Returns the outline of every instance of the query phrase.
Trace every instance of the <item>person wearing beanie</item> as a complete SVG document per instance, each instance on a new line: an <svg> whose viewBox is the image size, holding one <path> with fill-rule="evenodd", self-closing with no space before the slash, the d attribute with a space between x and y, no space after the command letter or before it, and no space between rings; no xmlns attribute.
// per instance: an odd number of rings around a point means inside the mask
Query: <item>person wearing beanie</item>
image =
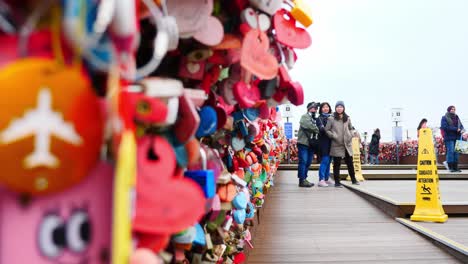
<svg viewBox="0 0 468 264"><path fill-rule="evenodd" d="M340 181L340 173L341 161L344 159L353 184L358 185L360 183L356 180L352 156L353 154L352 149L353 127L350 118L345 111L345 105L343 101L336 101L334 114L330 116L326 125L325 130L328 136L331 140L330 156L333 157L333 171L335 182L335 187L342 188Z"/></svg>
<svg viewBox="0 0 468 264"><path fill-rule="evenodd" d="M330 156L331 140L328 136L325 129L328 119L331 115L331 107L329 103L324 102L320 105L319 112L319 116L317 120L317 124L319 128L320 133L319 134L319 149L320 157L319 178L318 187L327 187L334 184L334 182L330 180L329 175L330 177L330 170L331 160Z"/></svg>
<svg viewBox="0 0 468 264"><path fill-rule="evenodd" d="M314 102L312 102L307 105L307 113L301 116L300 123L300 127L298 133L298 138L297 142L299 163L298 166L298 171L299 187L304 187L309 188L315 185L307 180L307 174L310 166L313 160L314 153L317 151L318 145L318 134L319 130L316 123L316 115L318 104Z"/></svg>
<svg viewBox="0 0 468 264"><path fill-rule="evenodd" d="M459 117L456 113L456 108L452 105L447 108L447 112L441 119L441 123L440 127L446 148L446 161L448 165L450 172L462 172L458 167L459 153L455 152L455 143L457 139L459 139L464 132L464 128Z"/></svg>

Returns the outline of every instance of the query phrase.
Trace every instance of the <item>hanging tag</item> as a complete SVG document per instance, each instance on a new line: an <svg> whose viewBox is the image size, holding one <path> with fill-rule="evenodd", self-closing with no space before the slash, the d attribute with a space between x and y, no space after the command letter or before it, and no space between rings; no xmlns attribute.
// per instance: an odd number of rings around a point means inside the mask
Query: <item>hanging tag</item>
<svg viewBox="0 0 468 264"><path fill-rule="evenodd" d="M99 100L93 92L90 84L78 67L69 67L60 65L49 59L23 59L10 64L0 70L0 104L3 110L0 114L0 155L2 162L2 173L0 177L0 183L10 189L18 192L32 194L42 194L58 192L70 187L81 181L97 163L103 138L103 129L104 117Z"/></svg>
<svg viewBox="0 0 468 264"><path fill-rule="evenodd" d="M112 218L112 195L113 169L111 165L100 162L81 182L61 192L31 198L26 204L19 202L20 195L2 190L0 202L1 240L9 242L1 244L1 257L2 263L80 263L84 259L92 263L110 262L110 258L101 259L103 253L109 254L111 243L111 223L116 220ZM62 244L53 238L62 233L66 243Z"/></svg>
<svg viewBox="0 0 468 264"><path fill-rule="evenodd" d="M302 28L296 27L296 21L286 9L282 9L274 15L274 26L277 40L282 44L294 48L303 49L307 48L312 44L312 40L309 34L306 30Z"/></svg>

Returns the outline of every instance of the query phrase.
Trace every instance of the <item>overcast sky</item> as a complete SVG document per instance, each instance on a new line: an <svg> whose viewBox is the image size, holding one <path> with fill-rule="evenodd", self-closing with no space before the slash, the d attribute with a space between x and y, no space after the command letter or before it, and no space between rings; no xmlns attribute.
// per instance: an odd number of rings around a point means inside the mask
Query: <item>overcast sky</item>
<svg viewBox="0 0 468 264"><path fill-rule="evenodd" d="M454 104L457 108L457 112L468 127L468 0L308 0L312 8L314 16L314 24L308 29L314 42L308 50L298 51L299 58L291 74L292 78L301 82L305 91L305 103L312 101L329 101L333 108L337 100L345 100L346 110L351 117L355 127L361 132L371 133L377 127L381 129L384 142L392 139L391 107L403 107L403 131L409 130L409 136L414 138L416 128L422 117L428 118L430 126L439 126L441 116L446 112L447 106ZM300 116L305 112L305 105L295 109L294 126L297 130Z"/></svg>

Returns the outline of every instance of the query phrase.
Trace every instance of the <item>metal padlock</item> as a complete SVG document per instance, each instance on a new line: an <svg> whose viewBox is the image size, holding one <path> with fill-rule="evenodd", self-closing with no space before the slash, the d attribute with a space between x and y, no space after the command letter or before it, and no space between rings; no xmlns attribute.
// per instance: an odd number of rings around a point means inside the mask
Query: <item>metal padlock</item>
<svg viewBox="0 0 468 264"><path fill-rule="evenodd" d="M202 164L202 170L188 170L184 172L184 176L193 180L200 186L203 191L206 198L213 198L216 193L216 185L214 171L207 169L207 158L206 151L200 146L200 156Z"/></svg>

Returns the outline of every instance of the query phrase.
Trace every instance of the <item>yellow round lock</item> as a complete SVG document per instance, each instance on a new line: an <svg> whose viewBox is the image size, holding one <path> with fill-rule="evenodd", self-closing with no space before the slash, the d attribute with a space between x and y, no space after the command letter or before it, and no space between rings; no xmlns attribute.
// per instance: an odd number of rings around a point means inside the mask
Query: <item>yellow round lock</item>
<svg viewBox="0 0 468 264"><path fill-rule="evenodd" d="M104 115L98 98L94 93L89 82L78 67L66 67L51 59L28 58L16 61L0 69L0 161L1 167L0 184L14 191L31 194L44 194L57 192L65 189L81 181L97 163L103 138Z"/></svg>

